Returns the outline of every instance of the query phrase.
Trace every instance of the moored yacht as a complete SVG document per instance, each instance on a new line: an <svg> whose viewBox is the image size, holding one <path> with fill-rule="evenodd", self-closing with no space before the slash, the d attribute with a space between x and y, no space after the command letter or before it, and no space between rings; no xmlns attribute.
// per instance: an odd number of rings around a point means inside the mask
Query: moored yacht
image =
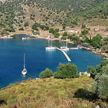
<svg viewBox="0 0 108 108"><path fill-rule="evenodd" d="M47 49L45 50L52 51L50 50L55 50L56 48L57 47L49 46L45 48Z"/></svg>
<svg viewBox="0 0 108 108"><path fill-rule="evenodd" d="M24 64L22 72L22 75L25 77L27 73L27 70L25 66L25 53L24 56Z"/></svg>
<svg viewBox="0 0 108 108"><path fill-rule="evenodd" d="M56 47L52 46L52 40L50 39L48 39L48 47L46 47L47 52L48 51L52 51L56 50Z"/></svg>
<svg viewBox="0 0 108 108"><path fill-rule="evenodd" d="M31 38L29 37L22 37L22 40L29 40Z"/></svg>
<svg viewBox="0 0 108 108"><path fill-rule="evenodd" d="M66 42L66 46L63 46L59 48L64 51L69 51L69 48L67 46L67 40Z"/></svg>
<svg viewBox="0 0 108 108"><path fill-rule="evenodd" d="M64 51L69 51L69 48L65 46L60 47L60 49Z"/></svg>

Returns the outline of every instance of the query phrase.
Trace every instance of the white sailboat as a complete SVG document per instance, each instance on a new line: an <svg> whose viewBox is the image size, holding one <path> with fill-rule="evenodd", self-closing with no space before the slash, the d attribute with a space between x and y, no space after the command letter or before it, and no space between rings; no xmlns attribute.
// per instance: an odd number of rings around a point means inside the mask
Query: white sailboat
<svg viewBox="0 0 108 108"><path fill-rule="evenodd" d="M67 40L66 42L66 46L63 46L59 48L64 51L69 51L69 49L67 45Z"/></svg>
<svg viewBox="0 0 108 108"><path fill-rule="evenodd" d="M24 64L22 72L22 75L25 77L27 73L27 70L25 66L25 53L24 56Z"/></svg>
<svg viewBox="0 0 108 108"><path fill-rule="evenodd" d="M48 39L48 47L46 47L46 50L49 51L53 51L57 48L55 47L53 47L52 44L52 40L50 39Z"/></svg>

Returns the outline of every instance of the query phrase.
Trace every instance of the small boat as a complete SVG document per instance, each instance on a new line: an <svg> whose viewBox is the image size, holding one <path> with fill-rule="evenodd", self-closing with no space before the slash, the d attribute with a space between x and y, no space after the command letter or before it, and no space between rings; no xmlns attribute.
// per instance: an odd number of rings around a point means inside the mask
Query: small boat
<svg viewBox="0 0 108 108"><path fill-rule="evenodd" d="M25 66L25 53L24 56L24 64L22 72L22 75L25 77L27 73L27 70Z"/></svg>

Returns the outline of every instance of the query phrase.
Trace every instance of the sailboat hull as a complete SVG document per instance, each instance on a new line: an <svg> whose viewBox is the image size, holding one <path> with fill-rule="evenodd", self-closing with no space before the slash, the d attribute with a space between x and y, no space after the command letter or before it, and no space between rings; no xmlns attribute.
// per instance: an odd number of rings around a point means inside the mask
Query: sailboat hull
<svg viewBox="0 0 108 108"><path fill-rule="evenodd" d="M61 50L65 51L69 51L69 48L67 47L60 47Z"/></svg>
<svg viewBox="0 0 108 108"><path fill-rule="evenodd" d="M25 76L27 73L27 69L25 67L22 71L22 75Z"/></svg>
<svg viewBox="0 0 108 108"><path fill-rule="evenodd" d="M51 51L56 50L56 47L48 46L50 47L46 47L46 49L47 51Z"/></svg>

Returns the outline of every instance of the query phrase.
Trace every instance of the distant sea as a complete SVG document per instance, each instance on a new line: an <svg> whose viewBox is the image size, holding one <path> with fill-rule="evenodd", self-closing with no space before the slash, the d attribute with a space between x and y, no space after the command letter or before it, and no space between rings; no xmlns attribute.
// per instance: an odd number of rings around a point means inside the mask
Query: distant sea
<svg viewBox="0 0 108 108"><path fill-rule="evenodd" d="M40 72L44 70L46 68L48 68L54 71L56 71L57 68L60 63L69 63L61 52L57 50L50 52L46 51L44 47L48 46L48 41L43 39L27 40L17 40L13 39L11 40L0 40L0 88L3 87L4 87L12 83L18 82L29 78L34 78L38 77ZM81 71L87 71L87 67L90 66L94 66L94 67L101 62L102 58L102 57L92 53L88 51L82 50L70 50L70 51L66 53L68 54L72 61L72 63L76 64L78 66L78 70ZM26 67L28 71L28 74L26 78L23 78L21 72L23 68L23 58L24 52L26 55ZM53 42L53 45L55 46L59 46L62 44L58 42Z"/></svg>

